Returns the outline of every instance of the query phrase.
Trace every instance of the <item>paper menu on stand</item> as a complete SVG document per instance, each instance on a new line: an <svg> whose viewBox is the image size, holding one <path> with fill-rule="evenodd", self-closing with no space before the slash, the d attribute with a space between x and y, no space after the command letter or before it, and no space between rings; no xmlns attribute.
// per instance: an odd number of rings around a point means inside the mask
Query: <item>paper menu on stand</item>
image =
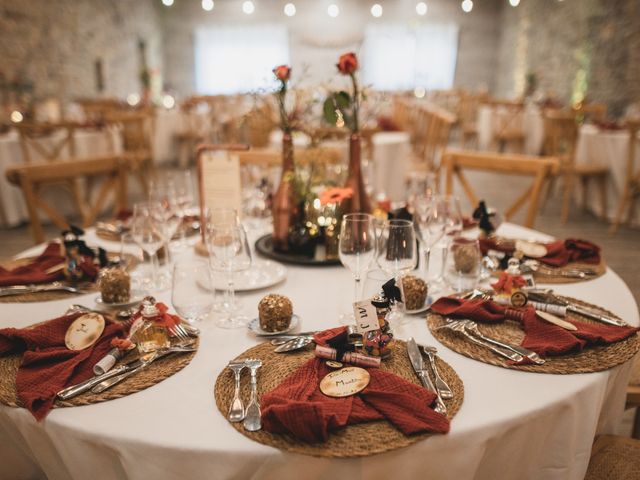
<svg viewBox="0 0 640 480"><path fill-rule="evenodd" d="M201 202L201 208L233 208L240 214L242 205L240 162L237 152L226 150L205 151L199 157L199 163L198 167L199 175Z"/></svg>

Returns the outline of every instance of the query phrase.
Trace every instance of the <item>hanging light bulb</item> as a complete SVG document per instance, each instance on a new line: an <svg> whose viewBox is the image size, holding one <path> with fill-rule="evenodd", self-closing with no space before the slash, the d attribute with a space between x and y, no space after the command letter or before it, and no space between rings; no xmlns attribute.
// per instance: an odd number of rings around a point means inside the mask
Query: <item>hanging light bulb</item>
<svg viewBox="0 0 640 480"><path fill-rule="evenodd" d="M284 8L284 14L290 17L294 16L296 13L296 8L294 4L292 3L287 3Z"/></svg>
<svg viewBox="0 0 640 480"><path fill-rule="evenodd" d="M382 16L383 12L383 7L379 4L374 4L371 8L371 15L374 17L378 18Z"/></svg>
<svg viewBox="0 0 640 480"><path fill-rule="evenodd" d="M328 15L334 18L338 16L340 12L338 5L334 4L330 4L332 5L329 5L327 11Z"/></svg>
<svg viewBox="0 0 640 480"><path fill-rule="evenodd" d="M509 0L510 5L513 7L517 7L519 5L520 1L521 0Z"/></svg>
<svg viewBox="0 0 640 480"><path fill-rule="evenodd" d="M22 122L24 118L22 113L20 111L16 110L14 110L13 112L12 110L10 117L12 122L17 123L18 123Z"/></svg>
<svg viewBox="0 0 640 480"><path fill-rule="evenodd" d="M463 0L461 4L461 7L464 12L467 13L471 12L471 11L473 8L473 1L471 0Z"/></svg>
<svg viewBox="0 0 640 480"><path fill-rule="evenodd" d="M252 14L255 10L255 6L253 2L250 0L246 0L248 1L243 2L242 7L243 12L248 15Z"/></svg>
<svg viewBox="0 0 640 480"><path fill-rule="evenodd" d="M211 11L214 7L214 1L212 0L202 0L201 5L204 11Z"/></svg>
<svg viewBox="0 0 640 480"><path fill-rule="evenodd" d="M427 14L428 8L427 4L424 2L418 2L416 6L416 12L417 14L423 16Z"/></svg>
<svg viewBox="0 0 640 480"><path fill-rule="evenodd" d="M163 5L164 5L168 7L173 5L174 4L174 0L162 0Z"/></svg>

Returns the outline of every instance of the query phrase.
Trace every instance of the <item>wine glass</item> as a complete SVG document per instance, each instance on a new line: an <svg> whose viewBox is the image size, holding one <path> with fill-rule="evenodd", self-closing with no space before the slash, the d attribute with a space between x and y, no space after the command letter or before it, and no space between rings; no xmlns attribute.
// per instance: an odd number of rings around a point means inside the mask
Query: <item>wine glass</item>
<svg viewBox="0 0 640 480"><path fill-rule="evenodd" d="M194 214L196 210L196 199L194 194L195 190L192 174L189 170L184 170L175 173L173 176L175 195L175 202L177 206L178 215L180 218L180 225L184 224L187 217ZM185 246L187 242L186 239L186 228L180 228L180 242L181 246Z"/></svg>
<svg viewBox="0 0 640 480"><path fill-rule="evenodd" d="M378 243L377 262L380 268L395 278L397 285L401 281L401 277L416 268L417 262L417 251L415 237L414 225L412 221L399 219L385 220ZM392 312L388 315L390 320L403 318L403 314L397 310L397 306L394 305Z"/></svg>
<svg viewBox="0 0 640 480"><path fill-rule="evenodd" d="M227 316L218 322L219 326L225 328L235 328L244 326L250 321L247 317L234 314L238 307L235 300L234 279L234 273L249 269L251 265L251 253L245 231L240 225L224 225L211 227L207 238L207 244L209 252L210 264L215 271L223 272L227 278L227 292L223 306Z"/></svg>
<svg viewBox="0 0 640 480"><path fill-rule="evenodd" d="M161 227L153 213L153 208L148 202L134 205L131 227L131 235L134 240L144 251L149 256L151 265L153 279L155 279L154 283L154 287L159 289L166 288L166 285L162 282L162 278L159 274L158 258L157 253L165 241L165 237Z"/></svg>
<svg viewBox="0 0 640 480"><path fill-rule="evenodd" d="M422 268L423 272L423 278L427 281L429 274L429 267L431 250L437 242L439 242L445 233L446 218L443 210L440 196L435 195L416 198L414 202L414 221L423 256Z"/></svg>
<svg viewBox="0 0 640 480"><path fill-rule="evenodd" d="M193 324L209 314L212 309L214 299L212 293L211 271L207 263L201 260L194 261L183 261L177 262L174 266L172 281L172 304L178 314L186 319L188 322Z"/></svg>
<svg viewBox="0 0 640 480"><path fill-rule="evenodd" d="M440 209L442 218L444 222L444 233L436 244L442 251L439 273L433 283L445 286L444 275L444 271L448 249L453 239L461 233L463 228L462 216L458 198L452 195L439 195L438 208Z"/></svg>
<svg viewBox="0 0 640 480"><path fill-rule="evenodd" d="M372 261L375 257L376 245L376 238L375 219L371 214L356 213L343 215L339 237L339 257L342 264L351 271L354 279L354 302L360 301L361 291L360 285L362 273L368 270ZM343 323L353 323L355 320L353 313L340 316Z"/></svg>

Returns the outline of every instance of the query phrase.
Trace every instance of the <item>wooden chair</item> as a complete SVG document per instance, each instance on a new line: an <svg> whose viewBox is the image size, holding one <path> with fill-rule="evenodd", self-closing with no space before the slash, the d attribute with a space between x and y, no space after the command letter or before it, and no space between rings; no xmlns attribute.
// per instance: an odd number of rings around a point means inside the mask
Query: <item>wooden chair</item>
<svg viewBox="0 0 640 480"><path fill-rule="evenodd" d="M417 157L414 159L412 170L417 171L428 171L437 173L440 171L442 151L448 146L451 130L456 121L455 115L434 105L428 105L423 108L424 117L422 117L423 127L425 133L421 143L418 147Z"/></svg>
<svg viewBox="0 0 640 480"><path fill-rule="evenodd" d="M104 121L107 115L127 107L122 101L116 98L81 98L74 101L83 109L84 116L87 121L100 122Z"/></svg>
<svg viewBox="0 0 640 480"><path fill-rule="evenodd" d="M511 145L515 147L516 152L521 153L524 151L525 134L523 130L522 119L524 107L523 102L514 101L494 100L490 102L494 109L492 129L492 138L491 143L493 149L500 152L504 152Z"/></svg>
<svg viewBox="0 0 640 480"><path fill-rule="evenodd" d="M579 131L575 113L556 110L548 110L544 112L545 132L545 154L560 158L560 168L557 175L563 179L563 195L561 215L561 221L564 225L568 219L569 212L576 181L579 180L582 186L582 202L585 209L588 198L588 188L590 179L596 181L599 187L599 192L602 218L606 219L607 211L607 185L609 170L609 166L576 164L575 157Z"/></svg>
<svg viewBox="0 0 640 480"><path fill-rule="evenodd" d="M601 122L606 120L608 110L606 104L602 103L590 102L592 103L580 103L573 106L572 110L582 123L589 121Z"/></svg>
<svg viewBox="0 0 640 480"><path fill-rule="evenodd" d="M460 99L457 112L460 141L461 147L467 149L469 144L476 145L478 132L477 127L477 119L479 106L488 100L487 94L479 94L463 93Z"/></svg>
<svg viewBox="0 0 640 480"><path fill-rule="evenodd" d="M524 175L533 177L533 184L505 211L505 219L510 219L525 203L529 202L524 225L529 228L533 228L538 209L539 197L544 184L557 169L559 164L557 159L550 157L538 157L510 154L485 153L456 150L446 150L443 156L443 165L445 169L445 191L448 195L453 193L453 181L456 176L472 206L477 205L479 201L462 170L472 170L510 174Z"/></svg>
<svg viewBox="0 0 640 480"><path fill-rule="evenodd" d="M39 163L10 167L6 172L7 180L22 189L29 214L34 241L39 244L45 239L38 211L44 212L61 230L69 228L69 223L61 213L57 210L55 205L48 203L41 197L42 187L52 184L81 179L102 177L104 180L93 202L84 200L79 205L84 226L89 226L94 222L97 216L103 209L110 193L114 192L114 212L126 209L127 199L126 186L127 160L122 156L111 156L82 159L74 159L51 163ZM78 199L74 194L74 201L78 204Z"/></svg>
<svg viewBox="0 0 640 480"><path fill-rule="evenodd" d="M126 157L131 163L128 170L136 177L146 197L148 195L149 189L148 181L153 167L153 152L152 143L154 124L154 118L150 112L111 112L105 119L108 128L118 133L121 139L123 151L128 154ZM115 145L112 145L112 154L116 153Z"/></svg>
<svg viewBox="0 0 640 480"><path fill-rule="evenodd" d="M637 152L638 134L640 130L640 119L635 119L626 121L629 138L626 169L626 177L624 189L618 205L616 215L611 226L610 231L612 235L616 233L626 214L626 224L630 223L635 213L635 204L640 195L640 167L636 170L634 164Z"/></svg>
<svg viewBox="0 0 640 480"><path fill-rule="evenodd" d="M588 468L584 480L634 480L640 478L640 440L632 439L619 436L605 435L596 437L594 442Z"/></svg>

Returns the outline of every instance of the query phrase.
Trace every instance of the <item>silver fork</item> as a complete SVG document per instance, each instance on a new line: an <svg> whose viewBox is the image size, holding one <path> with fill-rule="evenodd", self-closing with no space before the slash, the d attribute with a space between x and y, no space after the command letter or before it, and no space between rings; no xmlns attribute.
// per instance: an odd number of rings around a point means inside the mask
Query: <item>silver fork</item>
<svg viewBox="0 0 640 480"><path fill-rule="evenodd" d="M185 340L189 338L190 337L188 333L180 323L178 323L173 326L169 328L170 333L183 340Z"/></svg>
<svg viewBox="0 0 640 480"><path fill-rule="evenodd" d="M453 394L450 388L447 383L443 380L439 374L435 360L435 354L437 353L437 349L435 347L424 345L419 345L419 346L427 356L435 379L435 386L438 392L443 399L453 399Z"/></svg>
<svg viewBox="0 0 640 480"><path fill-rule="evenodd" d="M229 421L234 423L242 421L245 416L245 411L243 403L240 397L240 379L242 370L247 366L244 360L234 360L229 362L228 367L234 372L235 386L234 396L227 416Z"/></svg>
<svg viewBox="0 0 640 480"><path fill-rule="evenodd" d="M469 340L474 343L489 349L495 353L503 357L516 362L520 362L523 360L523 356L510 350L497 346L480 339L469 333L462 322L454 320L448 320L448 323L440 327L435 330L446 329L461 333Z"/></svg>
<svg viewBox="0 0 640 480"><path fill-rule="evenodd" d="M467 330L473 335L494 345L508 349L529 359L536 364L541 365L545 363L545 360L540 357L537 353L533 351L520 346L501 342L491 337L484 335L479 329L477 323L467 319L461 321Z"/></svg>
<svg viewBox="0 0 640 480"><path fill-rule="evenodd" d="M261 414L260 407L257 395L257 371L263 365L260 359L246 359L245 364L249 367L251 375L251 395L249 405L247 406L246 413L243 424L244 428L249 431L256 431L261 429Z"/></svg>

